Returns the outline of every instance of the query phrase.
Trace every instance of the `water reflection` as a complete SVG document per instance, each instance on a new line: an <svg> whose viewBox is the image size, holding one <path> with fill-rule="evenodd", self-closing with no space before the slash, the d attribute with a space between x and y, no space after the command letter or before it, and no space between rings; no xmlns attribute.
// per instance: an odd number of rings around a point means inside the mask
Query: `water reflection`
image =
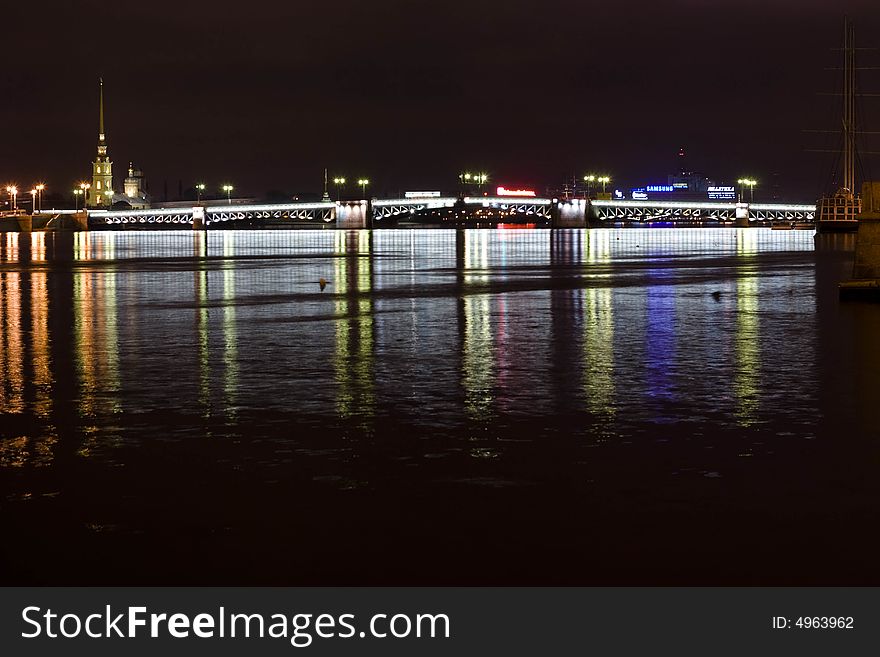
<svg viewBox="0 0 880 657"><path fill-rule="evenodd" d="M335 287L336 337L334 368L337 387L336 398L337 411L342 418L358 417L363 421L371 417L375 410L374 352L375 336L374 320L372 242L372 231L340 231L335 234L335 275L332 283Z"/></svg>
<svg viewBox="0 0 880 657"><path fill-rule="evenodd" d="M26 428L28 446L69 435L66 454L93 455L117 443L116 416L151 413L221 420L230 430L241 431L240 418L269 407L372 427L377 416L453 429L465 422L493 423L504 418L543 418L549 427L565 417L587 435L624 434L642 422L674 422L696 418L752 427L780 415L814 414L816 387L800 380L816 376L816 347L797 329L815 313L811 236L763 231L613 231L345 231L45 234L0 236L0 406L4 417L32 415L44 423ZM4 463L21 459L7 456L20 437L3 432ZM329 280L325 292L317 287L321 276ZM157 425L143 435L167 431Z"/></svg>

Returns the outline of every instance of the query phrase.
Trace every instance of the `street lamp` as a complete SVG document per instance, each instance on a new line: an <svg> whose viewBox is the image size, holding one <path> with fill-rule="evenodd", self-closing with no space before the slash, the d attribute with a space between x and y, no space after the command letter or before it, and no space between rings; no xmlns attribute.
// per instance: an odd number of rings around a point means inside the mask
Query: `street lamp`
<svg viewBox="0 0 880 657"><path fill-rule="evenodd" d="M611 182L611 178L608 176L597 177L597 181L601 183L602 185L602 190L603 194L605 193L606 189L606 185Z"/></svg>
<svg viewBox="0 0 880 657"><path fill-rule="evenodd" d="M37 191L35 187L34 189L30 190L30 193L32 197L32 215L37 213L36 212Z"/></svg>
<svg viewBox="0 0 880 657"><path fill-rule="evenodd" d="M343 177L334 177L333 181L337 188L337 201L339 201L341 197L341 190L342 186L346 183L346 179Z"/></svg>
<svg viewBox="0 0 880 657"><path fill-rule="evenodd" d="M362 190L362 194L365 199L366 195L365 188L370 183L369 179L363 178L357 180L357 182L360 187L361 185Z"/></svg>
<svg viewBox="0 0 880 657"><path fill-rule="evenodd" d="M11 185L6 187L6 190L12 198L13 202L13 212L17 211L17 186Z"/></svg>
<svg viewBox="0 0 880 657"><path fill-rule="evenodd" d="M740 202L742 202L742 187L748 186L750 190L750 203L752 203L754 199L753 194L754 190L754 186L757 185L757 181L753 179L747 178L741 178L736 182L741 186L740 193Z"/></svg>
<svg viewBox="0 0 880 657"><path fill-rule="evenodd" d="M73 193L75 197L75 210L79 210L79 197L83 195L85 190L81 189L75 189L74 188Z"/></svg>
<svg viewBox="0 0 880 657"><path fill-rule="evenodd" d="M87 207L87 197L88 191L91 186L89 183L82 182L84 183L80 183L80 189L82 190L83 198L83 208Z"/></svg>
<svg viewBox="0 0 880 657"><path fill-rule="evenodd" d="M232 192L234 188L231 184L226 184L222 186L222 190L227 193L227 198L228 204L232 205L231 204L231 190Z"/></svg>
<svg viewBox="0 0 880 657"><path fill-rule="evenodd" d="M38 183L35 187L37 192L38 210L40 213L42 210L42 193L45 189L46 185L43 183Z"/></svg>
<svg viewBox="0 0 880 657"><path fill-rule="evenodd" d="M195 186L197 193L197 202L200 203L201 201L201 193L205 190L206 186L204 183L199 183L195 185Z"/></svg>
<svg viewBox="0 0 880 657"><path fill-rule="evenodd" d="M596 180L596 176L592 174L583 176L583 180L587 185L587 196L591 195L593 184Z"/></svg>
<svg viewBox="0 0 880 657"><path fill-rule="evenodd" d="M108 189L104 191L105 198L106 196L107 204L108 206L112 206L112 197L114 192L110 189Z"/></svg>

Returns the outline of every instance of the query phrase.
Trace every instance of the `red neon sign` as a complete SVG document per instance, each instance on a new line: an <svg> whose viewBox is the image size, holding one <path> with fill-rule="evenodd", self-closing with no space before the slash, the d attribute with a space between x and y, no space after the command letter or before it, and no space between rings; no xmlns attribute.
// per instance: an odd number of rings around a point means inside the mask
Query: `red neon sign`
<svg viewBox="0 0 880 657"><path fill-rule="evenodd" d="M498 196L530 197L536 197L536 192L532 190L519 189L517 190L509 190L503 187L498 187L496 191Z"/></svg>

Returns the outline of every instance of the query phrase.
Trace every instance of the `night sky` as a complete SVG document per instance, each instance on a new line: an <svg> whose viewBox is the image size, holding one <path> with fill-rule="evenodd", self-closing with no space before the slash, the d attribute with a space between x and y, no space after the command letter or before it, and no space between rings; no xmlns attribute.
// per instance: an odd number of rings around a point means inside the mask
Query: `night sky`
<svg viewBox="0 0 880 657"><path fill-rule="evenodd" d="M675 166L677 149L684 146L692 167L721 182L750 174L761 182L755 198L773 193L784 200L811 201L827 185L832 156L807 153L805 149L834 147L833 137L802 130L835 127L834 98L816 92L837 90L837 72L822 69L838 65L844 11L854 17L858 45L880 46L880 4L875 0L750 0L592 3L561 0L478 0L438 3L397 0L150 2L53 1L4 7L0 179L25 187L42 178L55 190L72 188L74 181L89 176L97 138L97 79L105 78L108 144L119 189L129 159L142 167L155 197L167 181L170 195L200 179L215 187L229 180L242 195L320 190L323 166L350 178L369 176L378 195L405 189L454 189L459 171L484 169L500 184L541 186L558 182L567 174L608 173L619 183L662 182ZM880 99L865 99L867 129L880 130ZM880 93L880 71L865 71L863 89ZM880 52L865 51L861 63L880 67ZM880 158L866 159L869 171L880 177Z"/></svg>

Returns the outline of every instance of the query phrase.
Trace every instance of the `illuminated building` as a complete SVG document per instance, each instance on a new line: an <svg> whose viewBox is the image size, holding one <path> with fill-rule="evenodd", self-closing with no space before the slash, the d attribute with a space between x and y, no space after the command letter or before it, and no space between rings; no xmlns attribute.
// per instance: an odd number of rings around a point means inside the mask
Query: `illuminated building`
<svg viewBox="0 0 880 657"><path fill-rule="evenodd" d="M125 203L133 209L145 209L150 207L150 198L145 189L144 179L144 175L142 171L134 167L130 161L128 171L128 175L124 181L124 195L115 195L113 201L115 206L119 203Z"/></svg>
<svg viewBox="0 0 880 657"><path fill-rule="evenodd" d="M93 164L92 186L88 189L87 206L92 207L108 206L112 204L112 192L113 188L112 177L112 162L107 153L104 123L103 82L101 78L99 88L99 136L96 159ZM111 191L111 196L105 193Z"/></svg>

